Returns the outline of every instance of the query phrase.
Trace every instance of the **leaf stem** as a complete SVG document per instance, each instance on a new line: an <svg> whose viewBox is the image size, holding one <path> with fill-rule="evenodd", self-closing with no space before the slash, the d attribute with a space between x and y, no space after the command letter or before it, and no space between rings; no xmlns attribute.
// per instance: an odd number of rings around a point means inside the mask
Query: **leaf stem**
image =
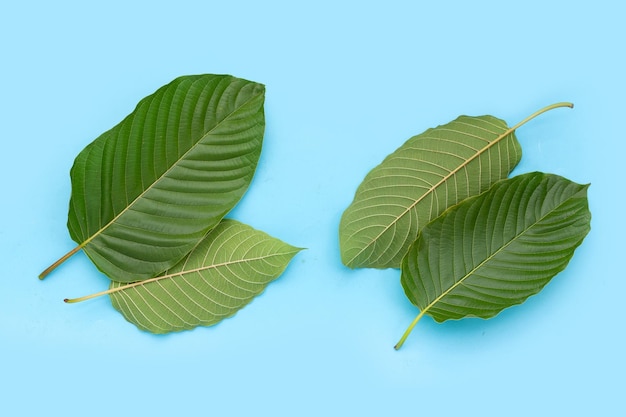
<svg viewBox="0 0 626 417"><path fill-rule="evenodd" d="M140 281L133 282L103 291L85 296L77 298L71 299L67 298L63 300L66 303L76 303L80 302L101 296L110 294L146 284L167 278L170 278L188 273L196 272L207 268L198 268L193 270L187 271L181 271L173 274L163 275ZM214 267L213 265L208 268Z"/></svg>
<svg viewBox="0 0 626 417"><path fill-rule="evenodd" d="M520 127L531 120L544 113L553 109L562 107L566 107L573 108L575 104L568 102L560 102L545 107L537 111L526 118L511 128L510 130L513 131Z"/></svg>
<svg viewBox="0 0 626 417"><path fill-rule="evenodd" d="M39 279L42 280L51 272L68 259L76 253L81 249L82 249L84 245L79 245L66 254L47 268L39 275Z"/></svg>
<svg viewBox="0 0 626 417"><path fill-rule="evenodd" d="M120 286L96 293L77 298L70 299L68 298L64 299L64 303L76 303L84 301L106 295L125 290L159 280L165 278L170 278L174 276L181 275L183 272L173 274L160 276L149 279L142 281L138 281Z"/></svg>
<svg viewBox="0 0 626 417"><path fill-rule="evenodd" d="M412 331L415 326L423 316L426 310L422 310L410 325L405 332L399 341L394 347L395 350L399 350L402 346L409 335Z"/></svg>
<svg viewBox="0 0 626 417"><path fill-rule="evenodd" d="M64 303L76 303L84 301L113 293L127 289L141 284L142 281L130 284L114 288L111 288L107 290L92 294L77 298L71 298L73 299L68 298L64 299Z"/></svg>

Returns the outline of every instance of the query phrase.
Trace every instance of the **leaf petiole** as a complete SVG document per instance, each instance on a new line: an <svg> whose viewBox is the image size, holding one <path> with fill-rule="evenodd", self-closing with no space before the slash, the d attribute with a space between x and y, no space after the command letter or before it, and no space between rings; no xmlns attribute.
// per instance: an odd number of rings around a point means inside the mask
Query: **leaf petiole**
<svg viewBox="0 0 626 417"><path fill-rule="evenodd" d="M80 245L78 246L77 246L69 252L59 259L47 268L39 275L39 279L42 280L50 273L60 265L76 253L83 248L84 245Z"/></svg>
<svg viewBox="0 0 626 417"><path fill-rule="evenodd" d="M121 291L153 282L182 275L184 272L182 271L176 273L158 276L145 280L126 284L100 292L77 298L70 299L68 298L64 299L64 303L76 303ZM211 266L202 268L197 268L186 272L197 272L202 270L217 267L211 264ZM226 265L228 263L217 265L218 266Z"/></svg>
<svg viewBox="0 0 626 417"><path fill-rule="evenodd" d="M181 272L165 275L158 276L147 280L133 282L103 291L85 296L77 298L70 299L68 298L64 299L64 303L76 303L121 291L146 284L164 279L182 275L183 273L181 270ZM197 272L204 269L209 269L207 268L199 268L186 272Z"/></svg>
<svg viewBox="0 0 626 417"><path fill-rule="evenodd" d="M524 119L511 128L510 131L514 131L531 120L544 113L553 109L557 108L566 107L573 108L574 104L570 102L560 102L545 107L537 111Z"/></svg>
<svg viewBox="0 0 626 417"><path fill-rule="evenodd" d="M110 289L96 293L76 298L67 298L62 301L69 304L76 303L84 301L106 295L113 293L131 288L136 286L141 285L146 283L146 281L141 282L137 282Z"/></svg>
<svg viewBox="0 0 626 417"><path fill-rule="evenodd" d="M401 348L405 341L416 325L423 316L425 312L425 310L420 312L407 329L399 341L394 347L395 350L399 350Z"/></svg>

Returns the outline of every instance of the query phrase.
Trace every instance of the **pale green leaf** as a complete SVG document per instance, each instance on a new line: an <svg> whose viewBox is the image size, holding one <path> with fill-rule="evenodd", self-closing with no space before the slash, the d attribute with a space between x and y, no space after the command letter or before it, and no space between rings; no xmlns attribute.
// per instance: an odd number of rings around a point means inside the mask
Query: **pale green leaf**
<svg viewBox="0 0 626 417"><path fill-rule="evenodd" d="M339 229L340 249L343 263L351 268L364 267L386 268L399 267L402 258L422 227L449 207L468 197L486 191L494 182L507 177L520 160L522 151L513 130L503 121L491 116L472 117L462 116L452 122L426 131L410 139L369 172L358 188L353 201L342 215Z"/></svg>
<svg viewBox="0 0 626 417"><path fill-rule="evenodd" d="M294 256L301 250L234 220L225 219L210 232L185 259L158 277L132 284L111 282L110 297L114 307L123 314L126 319L141 329L156 333L165 333L212 325L236 313L264 290L268 284L280 275Z"/></svg>
<svg viewBox="0 0 626 417"><path fill-rule="evenodd" d="M241 198L251 182L260 155L264 128L264 85L225 75L181 76L139 102L135 110L119 124L100 136L79 154L71 171L72 187L68 225L71 237L80 245L41 275L43 276L81 247L101 271L114 280L127 282L154 277L181 260L233 207Z"/></svg>
<svg viewBox="0 0 626 417"><path fill-rule="evenodd" d="M580 185L555 175L539 173L531 173L498 182L488 191L478 196L470 198L451 208L423 228L403 260L401 281L408 299L422 311L402 339L401 344L420 317L427 313L439 322L470 316L488 318L513 305L519 304L542 289L554 275L563 270L589 231L591 215L588 208L587 193L588 185Z"/></svg>

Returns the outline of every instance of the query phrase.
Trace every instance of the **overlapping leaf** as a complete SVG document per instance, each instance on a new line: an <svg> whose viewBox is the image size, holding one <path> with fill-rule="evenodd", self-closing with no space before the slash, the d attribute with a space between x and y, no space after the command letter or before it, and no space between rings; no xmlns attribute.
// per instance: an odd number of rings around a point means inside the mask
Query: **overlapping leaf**
<svg viewBox="0 0 626 417"><path fill-rule="evenodd" d="M301 250L236 221L226 219L213 229L185 259L159 277L133 284L111 283L111 290L120 290L110 294L114 307L122 313L126 319L141 329L156 333L163 333L188 329L201 325L208 326L234 314L264 290L269 283L280 275L293 257Z"/></svg>
<svg viewBox="0 0 626 417"><path fill-rule="evenodd" d="M422 227L449 207L468 197L485 191L495 182L508 176L521 158L521 149L513 130L503 121L491 116L474 117L462 116L447 124L431 129L410 139L370 172L358 188L353 201L343 214L340 225L340 249L343 263L351 268L362 267L389 268L399 267L402 258Z"/></svg>
<svg viewBox="0 0 626 417"><path fill-rule="evenodd" d="M71 171L72 193L68 223L70 234L101 271L114 280L128 282L153 277L180 261L223 217L240 200L250 183L260 155L264 128L264 85L224 75L181 76L141 101L133 112L119 124L96 139L79 154Z"/></svg>
<svg viewBox="0 0 626 417"><path fill-rule="evenodd" d="M587 199L587 185L580 185L555 175L539 173L530 173L499 182L486 192L456 205L423 228L417 240L411 247L403 261L401 282L408 298L422 311L412 326L426 313L439 322L471 316L489 318L510 306L521 303L544 287L553 276L564 269L578 246L590 230L590 215Z"/></svg>

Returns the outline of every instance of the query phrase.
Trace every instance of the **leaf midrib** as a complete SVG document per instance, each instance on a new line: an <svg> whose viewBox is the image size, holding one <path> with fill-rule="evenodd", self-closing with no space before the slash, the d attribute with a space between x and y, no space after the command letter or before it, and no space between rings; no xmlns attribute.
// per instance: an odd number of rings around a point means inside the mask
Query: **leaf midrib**
<svg viewBox="0 0 626 417"><path fill-rule="evenodd" d="M203 141L215 131L220 126L224 123L262 93L252 96L244 102L235 110L228 115L214 126L202 136L180 157L165 171L143 191L138 196L110 221L93 234L79 245L78 245L77 249L84 248L94 239L115 223L125 213L148 192L164 178L191 152Z"/></svg>
<svg viewBox="0 0 626 417"><path fill-rule="evenodd" d="M240 259L213 264L169 274L164 275L133 283L114 288L106 292L111 295L117 292L121 292L136 287L159 281L164 279L168 279L213 269L215 269L238 264L258 261L280 256L287 256L296 253L300 250L297 248L293 249L293 250L281 253L274 253L257 257Z"/></svg>
<svg viewBox="0 0 626 417"><path fill-rule="evenodd" d="M392 221L366 245L355 254L348 262L348 264L352 264L356 258L358 258L364 251L370 247L388 230L425 198L463 168L476 158L483 154L493 146L498 143L504 138L515 131L516 127L508 129L494 140L494 141L482 148L462 164L448 174L411 204L400 214Z"/></svg>

